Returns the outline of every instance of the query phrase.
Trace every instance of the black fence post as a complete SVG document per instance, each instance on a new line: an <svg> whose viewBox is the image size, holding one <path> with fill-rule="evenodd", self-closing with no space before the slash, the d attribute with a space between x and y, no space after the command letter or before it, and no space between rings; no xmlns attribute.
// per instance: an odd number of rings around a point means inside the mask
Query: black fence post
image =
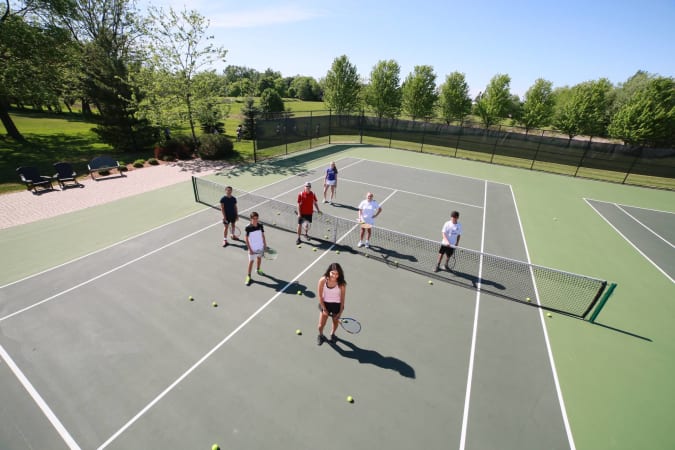
<svg viewBox="0 0 675 450"><path fill-rule="evenodd" d="M624 178L622 181L622 184L625 184L628 178L637 162L642 156L643 151L643 147L641 146L636 156L628 169Z"/></svg>
<svg viewBox="0 0 675 450"><path fill-rule="evenodd" d="M589 139L588 143L580 159L574 174L574 177L577 177L578 172L580 168L582 165L587 153L590 149L593 137L591 136Z"/></svg>
<svg viewBox="0 0 675 450"><path fill-rule="evenodd" d="M392 137L394 125L394 119L390 119L389 126L389 146L390 150L392 146Z"/></svg>
<svg viewBox="0 0 675 450"><path fill-rule="evenodd" d="M495 138L495 141L493 146L493 150L491 156L490 162L492 165L496 151L497 145L499 141L499 137L501 130L501 123L498 127L497 134ZM489 129L487 131L489 134Z"/></svg>
<svg viewBox="0 0 675 450"><path fill-rule="evenodd" d="M537 161L537 157L539 152L544 135L545 130L541 130L541 134L539 139L538 142L537 147L534 154L530 168L530 170L533 170L533 167L536 161Z"/></svg>
<svg viewBox="0 0 675 450"><path fill-rule="evenodd" d="M422 132L421 143L420 152L423 152L424 143L425 139L426 127L426 122L422 122L421 124L422 128Z"/></svg>
<svg viewBox="0 0 675 450"><path fill-rule="evenodd" d="M332 143L331 142L331 138L332 122L332 109L329 109L329 115L328 134L328 144Z"/></svg>

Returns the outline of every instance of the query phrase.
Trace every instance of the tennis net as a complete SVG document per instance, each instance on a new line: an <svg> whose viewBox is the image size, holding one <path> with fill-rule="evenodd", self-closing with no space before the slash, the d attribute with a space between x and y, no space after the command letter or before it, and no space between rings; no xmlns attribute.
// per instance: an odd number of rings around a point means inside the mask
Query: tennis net
<svg viewBox="0 0 675 450"><path fill-rule="evenodd" d="M326 214L314 218L310 234L320 240L338 245L340 250L362 255L386 263L392 267L406 269L441 280L486 292L505 298L582 318L588 315L606 288L607 281L464 248L457 248L449 270L442 265L440 271L435 271L440 243L435 241L379 227L372 228L372 243L369 248L358 246L360 225L355 221ZM264 224L293 232L297 230L296 206L248 192L237 190L232 192L237 198L240 215L245 218L248 212L255 210L259 213ZM195 201L219 209L225 185L193 176L193 185Z"/></svg>

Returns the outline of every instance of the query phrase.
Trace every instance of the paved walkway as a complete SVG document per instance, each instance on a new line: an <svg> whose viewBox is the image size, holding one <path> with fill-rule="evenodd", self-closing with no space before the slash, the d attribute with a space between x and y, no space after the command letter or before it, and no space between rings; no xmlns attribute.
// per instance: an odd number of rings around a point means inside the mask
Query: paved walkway
<svg viewBox="0 0 675 450"><path fill-rule="evenodd" d="M191 160L146 167L125 172L125 177L111 177L94 181L90 177L79 179L84 188L70 187L62 191L58 189L58 183L54 183L56 190L34 195L30 190L0 195L0 229L25 224L94 206L164 187L188 180L194 175L201 176L221 171L231 166L221 161L213 161Z"/></svg>

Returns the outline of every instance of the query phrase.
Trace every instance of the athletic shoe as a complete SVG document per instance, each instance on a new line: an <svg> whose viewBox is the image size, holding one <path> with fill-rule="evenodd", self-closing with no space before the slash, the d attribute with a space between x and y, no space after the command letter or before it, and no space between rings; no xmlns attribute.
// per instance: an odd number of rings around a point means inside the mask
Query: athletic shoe
<svg viewBox="0 0 675 450"><path fill-rule="evenodd" d="M333 334L330 337L330 342L332 343L336 343L337 341L337 336Z"/></svg>
<svg viewBox="0 0 675 450"><path fill-rule="evenodd" d="M227 240L223 240L223 245L221 246L226 247L229 245Z"/></svg>
<svg viewBox="0 0 675 450"><path fill-rule="evenodd" d="M234 234L233 236L232 234L231 239L237 241L238 239Z"/></svg>
<svg viewBox="0 0 675 450"><path fill-rule="evenodd" d="M437 266L439 265L435 266L434 271L435 272L439 272L440 270L439 266Z"/></svg>
<svg viewBox="0 0 675 450"><path fill-rule="evenodd" d="M264 273L261 269L257 269L257 273L260 275L264 275Z"/></svg>
<svg viewBox="0 0 675 450"><path fill-rule="evenodd" d="M317 345L322 345L326 340L325 336L321 334L317 336Z"/></svg>
<svg viewBox="0 0 675 450"><path fill-rule="evenodd" d="M327 203L329 202L325 199L324 198L323 203Z"/></svg>
<svg viewBox="0 0 675 450"><path fill-rule="evenodd" d="M365 243L365 247L367 248L371 248L370 247L369 241L366 241Z"/></svg>
<svg viewBox="0 0 675 450"><path fill-rule="evenodd" d="M301 242L300 238L297 238L296 241L296 245L300 245L301 243Z"/></svg>
<svg viewBox="0 0 675 450"><path fill-rule="evenodd" d="M357 245L358 248L363 247L363 245L364 245L362 241L359 241Z"/></svg>
<svg viewBox="0 0 675 450"><path fill-rule="evenodd" d="M251 275L247 276L245 280L245 284L249 287L252 281L251 277L249 276Z"/></svg>
<svg viewBox="0 0 675 450"><path fill-rule="evenodd" d="M446 262L445 266L444 266L447 271L451 271L451 269L447 263Z"/></svg>

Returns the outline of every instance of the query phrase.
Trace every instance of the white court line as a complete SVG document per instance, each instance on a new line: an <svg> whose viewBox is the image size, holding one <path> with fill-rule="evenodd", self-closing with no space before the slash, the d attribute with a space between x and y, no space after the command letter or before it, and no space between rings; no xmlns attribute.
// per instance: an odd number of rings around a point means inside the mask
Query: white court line
<svg viewBox="0 0 675 450"><path fill-rule="evenodd" d="M668 211L651 208L646 208L641 206L637 206L633 205L623 204L622 206L650 211L655 212L667 214L671 215L675 215L675 212ZM584 198L584 200L588 200L600 203L613 204L617 204L615 203L597 199L591 198Z"/></svg>
<svg viewBox="0 0 675 450"><path fill-rule="evenodd" d="M465 391L465 397L460 439L459 449L464 450L466 445L467 432L468 426L468 419L470 404L475 356L477 337L477 331L480 306L480 286L482 274L483 257L481 256L479 261L478 280L476 288L476 301L473 326L467 378L467 383ZM484 182L484 192L483 215L480 252L484 251L487 200L487 189L488 183L486 179Z"/></svg>
<svg viewBox="0 0 675 450"><path fill-rule="evenodd" d="M655 236L660 239L667 244L672 248L675 248L675 245L667 240L663 237L654 231L649 227L636 218L622 207L622 206L616 203L614 203L615 206L631 218L640 225L650 232Z"/></svg>
<svg viewBox="0 0 675 450"><path fill-rule="evenodd" d="M575 444L571 428L569 421L563 396L552 351L544 317L544 310L539 307L539 315L552 373L554 383L560 407L565 430L567 435L570 450L575 450ZM526 254L528 263L531 264L531 260L521 219L514 192L510 188L513 201ZM530 265L531 275L537 303L539 303L539 296L537 287L532 270Z"/></svg>
<svg viewBox="0 0 675 450"><path fill-rule="evenodd" d="M80 450L79 446L51 409L30 382L3 347L0 344L0 355L22 385L26 390L66 444L72 450Z"/></svg>
<svg viewBox="0 0 675 450"><path fill-rule="evenodd" d="M393 190L398 190L398 192L414 195L440 201L452 203L475 208L482 208L482 206L447 199L418 193L390 187L349 179L346 179L340 176L340 180L364 185L373 186L384 189Z"/></svg>
<svg viewBox="0 0 675 450"><path fill-rule="evenodd" d="M290 286L299 278L327 254L330 253L334 245L326 250L314 261L289 282L278 292L264 304L253 313L235 329L217 344L181 375L143 408L123 426L98 447L98 450L104 449L139 419L156 404L168 394L189 375L200 366L211 356L271 304Z"/></svg>
<svg viewBox="0 0 675 450"><path fill-rule="evenodd" d="M303 275L320 260L325 256L331 252L335 245L331 245L314 261L289 282L278 292L222 340L211 349L186 371L143 408L107 440L96 449L101 450L105 448L116 439L138 420L157 403L168 394L181 382L235 335L279 297L283 293L298 279ZM350 230L337 240L338 242L358 226L356 223ZM382 203L395 194L393 191Z"/></svg>
<svg viewBox="0 0 675 450"><path fill-rule="evenodd" d="M584 200L605 222L612 228L629 244L641 255L655 267L659 271L665 276L673 283L675 283L675 280L651 259L639 248L629 239L617 228L599 211L591 204L589 200L584 198Z"/></svg>
<svg viewBox="0 0 675 450"><path fill-rule="evenodd" d="M0 285L0 290L4 288L46 273L59 268L110 249L121 244L132 240L178 222L186 219L200 213L213 209L205 207L204 209L195 212L171 221L125 239L105 247L68 261L39 272L1 286Z"/></svg>
<svg viewBox="0 0 675 450"><path fill-rule="evenodd" d="M411 169L433 173L453 176L455 177L469 179L474 181L478 181L485 182L489 180L487 180L468 176L464 175L460 175L453 173L439 171L411 166L386 162L364 158L362 160L370 162L399 167L411 168ZM489 182L495 184L500 184L510 186L509 184L493 181ZM425 154L431 156L438 156L440 155Z"/></svg>

